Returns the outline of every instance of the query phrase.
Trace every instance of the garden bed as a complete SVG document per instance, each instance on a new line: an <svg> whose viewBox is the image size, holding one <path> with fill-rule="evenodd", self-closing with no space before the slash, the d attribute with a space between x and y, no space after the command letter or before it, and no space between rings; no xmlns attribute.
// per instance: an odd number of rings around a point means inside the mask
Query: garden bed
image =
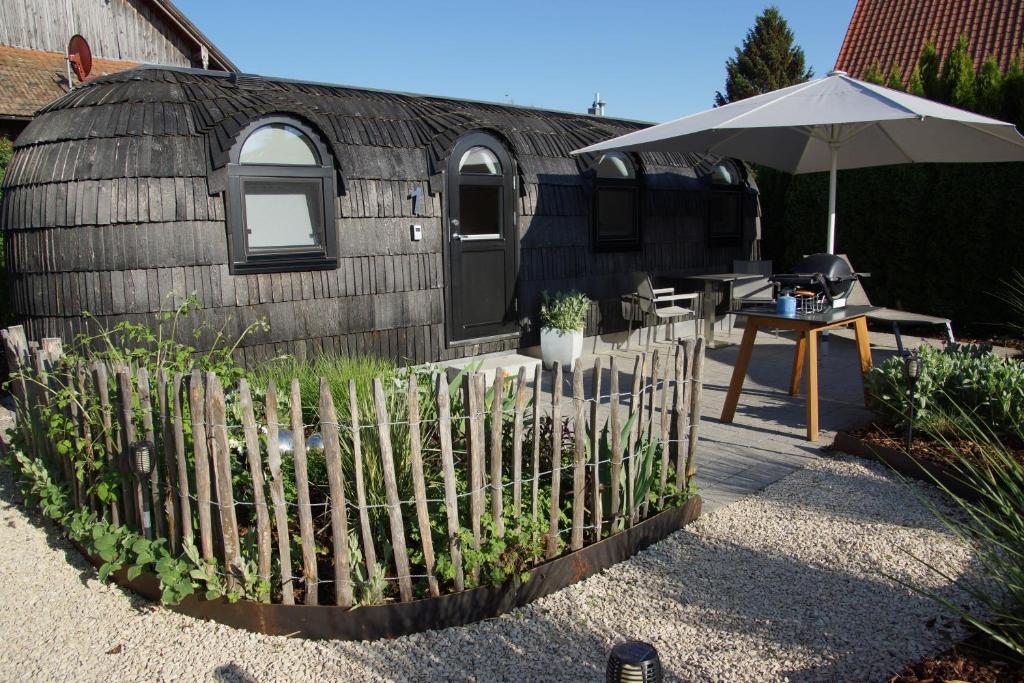
<svg viewBox="0 0 1024 683"><path fill-rule="evenodd" d="M205 600L193 595L167 608L188 615L259 633L319 639L367 640L398 637L424 631L458 626L498 616L580 581L623 561L696 520L703 506L699 496L693 496L681 507L668 509L602 541L544 563L530 570L528 579L520 584L486 585L456 593L404 603L393 603L348 609L332 606L285 605L242 601L231 603L225 599ZM160 601L160 586L157 578L148 572L129 580L125 569L110 574L115 582L153 601ZM99 567L104 563L75 543L94 566Z"/></svg>
<svg viewBox="0 0 1024 683"><path fill-rule="evenodd" d="M1024 664L1013 659L1012 654L983 634L976 632L973 636L937 655L927 657L907 667L902 671L889 679L887 683L954 683L959 682L982 683L1018 683L1024 680Z"/></svg>

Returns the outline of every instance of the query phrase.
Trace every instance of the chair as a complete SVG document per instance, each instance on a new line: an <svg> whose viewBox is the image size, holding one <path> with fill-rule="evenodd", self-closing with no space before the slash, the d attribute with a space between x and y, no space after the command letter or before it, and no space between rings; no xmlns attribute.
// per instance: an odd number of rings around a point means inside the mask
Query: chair
<svg viewBox="0 0 1024 683"><path fill-rule="evenodd" d="M699 334L699 322L695 307L699 295L695 292L676 294L673 288L655 288L648 274L634 271L631 275L635 288L634 292L622 297L623 315L629 322L626 344L628 350L634 321L644 324L651 320L656 325L669 319L671 337L675 339L675 322L693 318L695 325L695 335ZM676 302L691 301L689 308L676 304ZM650 348L651 336L649 331L647 341L647 348Z"/></svg>
<svg viewBox="0 0 1024 683"><path fill-rule="evenodd" d="M733 283L731 295L732 299L730 309L746 303L755 304L769 304L774 302L776 297L776 288L769 278L772 273L772 260L733 260L733 272L737 273L762 275L757 279L738 281ZM735 326L735 319L729 325L730 330Z"/></svg>
<svg viewBox="0 0 1024 683"><path fill-rule="evenodd" d="M891 324L895 338L899 354L903 356L904 350L900 330L900 324L908 326L935 325L944 327L948 343L955 343L951 320L947 318L909 312L896 309L882 307L866 316L868 320ZM847 300L847 305L872 305L860 281L856 281ZM853 268L846 254L839 254L840 258Z"/></svg>

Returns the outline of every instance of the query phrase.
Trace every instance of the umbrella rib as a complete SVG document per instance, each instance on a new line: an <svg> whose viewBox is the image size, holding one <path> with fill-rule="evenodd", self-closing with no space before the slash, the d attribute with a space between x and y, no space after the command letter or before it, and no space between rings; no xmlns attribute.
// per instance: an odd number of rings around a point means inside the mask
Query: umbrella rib
<svg viewBox="0 0 1024 683"><path fill-rule="evenodd" d="M1024 139L1021 138L1019 131L1018 132L1018 140L1008 139L1003 137L991 131L976 124L964 121L959 123L979 132L1005 142L1011 143L1019 147L1024 147Z"/></svg>
<svg viewBox="0 0 1024 683"><path fill-rule="evenodd" d="M795 90L780 97L768 101L744 112L717 125L710 129L715 130L726 127L735 122L749 115L780 102L820 82L821 81L807 81L804 87Z"/></svg>

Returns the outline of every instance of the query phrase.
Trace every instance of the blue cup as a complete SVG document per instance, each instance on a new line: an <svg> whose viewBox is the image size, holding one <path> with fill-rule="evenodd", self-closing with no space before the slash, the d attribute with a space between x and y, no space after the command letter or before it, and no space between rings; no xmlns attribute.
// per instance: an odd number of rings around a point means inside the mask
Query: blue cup
<svg viewBox="0 0 1024 683"><path fill-rule="evenodd" d="M782 295L777 298L776 305L776 313L789 316L795 316L796 312L796 300L794 297L787 295Z"/></svg>

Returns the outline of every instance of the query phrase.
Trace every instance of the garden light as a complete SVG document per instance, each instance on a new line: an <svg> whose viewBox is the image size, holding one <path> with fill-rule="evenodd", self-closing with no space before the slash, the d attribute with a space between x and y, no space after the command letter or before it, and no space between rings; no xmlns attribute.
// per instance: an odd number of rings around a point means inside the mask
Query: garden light
<svg viewBox="0 0 1024 683"><path fill-rule="evenodd" d="M909 454L911 450L913 441L913 425L915 409L915 395L916 385L921 373L922 367L922 361L918 353L914 351L905 354L903 358L904 362L904 371L908 386L908 408L907 423L905 441L905 449Z"/></svg>
<svg viewBox="0 0 1024 683"><path fill-rule="evenodd" d="M662 669L656 649L650 644L640 641L626 641L615 646L612 650L608 660L606 678L609 683L653 683L662 681Z"/></svg>
<svg viewBox="0 0 1024 683"><path fill-rule="evenodd" d="M137 478L136 495L140 516L141 531L145 538L152 538L152 523L149 499L145 491L145 487L153 468L153 460L152 455L154 448L154 443L147 441L134 442L129 446L130 456L130 465Z"/></svg>

